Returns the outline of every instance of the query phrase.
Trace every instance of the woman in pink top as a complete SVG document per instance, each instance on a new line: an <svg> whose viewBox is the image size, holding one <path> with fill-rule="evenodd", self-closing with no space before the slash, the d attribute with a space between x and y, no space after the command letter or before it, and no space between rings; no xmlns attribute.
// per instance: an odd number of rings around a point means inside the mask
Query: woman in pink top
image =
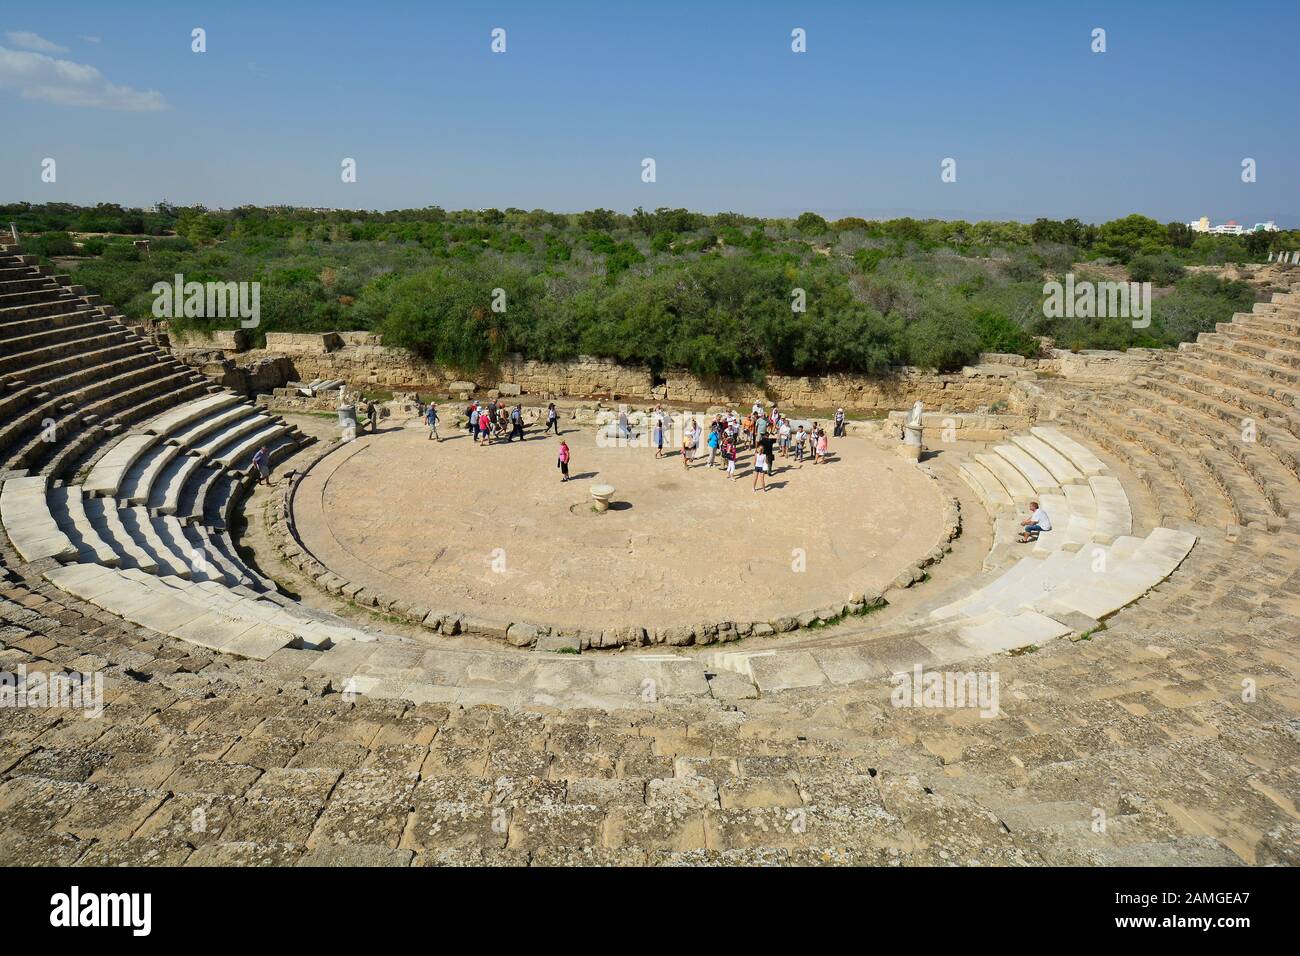
<svg viewBox="0 0 1300 956"><path fill-rule="evenodd" d="M569 472L570 450L566 441L562 440L559 446L557 464L562 473L561 481L566 482L569 478Z"/></svg>

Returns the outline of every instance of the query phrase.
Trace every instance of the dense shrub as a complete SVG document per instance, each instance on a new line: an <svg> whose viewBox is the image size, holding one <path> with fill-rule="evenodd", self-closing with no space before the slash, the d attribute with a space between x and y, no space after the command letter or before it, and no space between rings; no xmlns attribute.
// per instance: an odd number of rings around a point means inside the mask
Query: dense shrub
<svg viewBox="0 0 1300 956"><path fill-rule="evenodd" d="M1128 266L1129 275L1134 281L1143 282L1150 281L1158 285L1170 285L1185 275L1185 269L1175 257L1169 254L1152 255L1146 254L1136 256L1129 261Z"/></svg>
<svg viewBox="0 0 1300 956"><path fill-rule="evenodd" d="M1070 220L1032 223L841 219L832 226L814 212L789 220L762 220L733 213L708 216L680 209L637 210L630 216L601 208L571 215L535 210L314 211L247 207L225 211L161 206L156 212L21 204L5 208L27 233L39 223L49 236L23 236L47 255L65 254L70 232L90 223L108 232L130 226L154 236L147 256L135 251L129 234L87 240L73 278L137 319L150 315L153 283L173 279L261 282L262 322L257 332L380 329L388 342L464 369L515 351L545 361L595 353L660 369L681 366L699 373L761 381L768 373L880 372L902 363L949 369L974 361L981 350L1035 355L1040 334L1073 348L1163 346L1186 340L1250 306L1250 288L1181 272L1186 264L1262 258L1260 238L1204 237L1136 215L1097 227ZM1155 299L1151 327L1137 330L1126 320L1047 320L1043 313L1045 275L1058 276L1080 262L1124 261L1134 278L1174 288ZM1300 236L1278 232L1267 243L1293 244ZM504 290L504 312L492 309L496 289ZM177 326L212 324L178 318Z"/></svg>

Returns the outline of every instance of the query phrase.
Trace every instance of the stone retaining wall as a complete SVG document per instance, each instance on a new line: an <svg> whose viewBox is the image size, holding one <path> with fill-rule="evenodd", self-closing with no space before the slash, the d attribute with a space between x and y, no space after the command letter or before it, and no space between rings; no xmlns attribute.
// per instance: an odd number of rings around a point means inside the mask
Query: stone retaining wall
<svg viewBox="0 0 1300 956"><path fill-rule="evenodd" d="M883 375L834 374L819 376L768 375L761 385L735 380L701 378L684 369L669 369L657 378L650 368L587 355L564 362L543 362L512 356L498 365L467 373L446 369L405 349L385 347L380 336L369 332L267 333L265 349L243 350L242 331L198 335L186 332L173 344L179 356L213 374L214 379L246 393L314 379L343 379L353 388L451 394L482 394L494 389L503 395L524 394L536 398L601 397L701 404L747 405L757 398L795 408L830 409L841 407L858 414L877 414L910 406L919 399L931 410L953 412L984 410L1008 401L1013 384L1045 374L1082 382L1130 381L1166 354L1160 350L1132 349L1125 352L1051 350L1039 359L992 353L982 355L979 364L949 374L904 367ZM230 365L212 365L214 352L221 352Z"/></svg>

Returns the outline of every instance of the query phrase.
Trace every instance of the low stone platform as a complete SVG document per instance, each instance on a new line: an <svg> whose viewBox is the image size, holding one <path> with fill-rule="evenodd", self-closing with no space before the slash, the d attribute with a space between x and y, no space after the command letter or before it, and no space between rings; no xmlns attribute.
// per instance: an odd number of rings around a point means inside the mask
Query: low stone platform
<svg viewBox="0 0 1300 956"><path fill-rule="evenodd" d="M589 430L571 430L565 437L572 449L571 481L561 483L555 463L558 440L534 432L523 442L476 446L461 432L440 443L429 441L426 430L414 425L360 438L327 456L304 477L293 497L293 526L302 548L349 588L397 598L409 605L495 623L503 633L512 621L577 634L638 625L655 636L704 624L749 634L754 624L809 614L831 620L889 586L903 573L941 558L958 521L931 478L869 441L851 438L834 441L832 459L822 466L780 457L767 492L752 490L752 452L742 452L734 481L700 457L685 469L679 452L657 460L649 447L608 447ZM594 515L590 488L607 482L618 489L608 512Z"/></svg>

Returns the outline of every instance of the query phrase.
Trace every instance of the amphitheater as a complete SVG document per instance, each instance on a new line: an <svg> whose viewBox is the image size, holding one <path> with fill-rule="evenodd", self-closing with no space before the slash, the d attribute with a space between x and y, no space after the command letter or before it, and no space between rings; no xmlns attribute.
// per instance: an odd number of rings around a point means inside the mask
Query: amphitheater
<svg viewBox="0 0 1300 956"><path fill-rule="evenodd" d="M581 572L561 564L545 588L477 602L475 563L494 546L491 535L457 566L465 585L430 593L408 583L447 564L493 518L515 554L551 520L573 523L561 553L607 548L612 576L645 565L668 595L693 576L704 589L779 571L711 547L709 499L656 511L655 482L755 496L674 464L641 486L633 468L616 480L632 507L598 516L570 513L586 491L559 491L548 450L547 492L519 501L525 525L470 507L417 515L420 495L365 496L378 480L406 481L422 454L468 469L447 493L524 446L478 450L466 440L431 446L415 421L340 444L329 422L276 414L225 389L131 329L117 311L8 245L0 251L0 669L30 685L72 673L104 676L103 714L15 704L14 680L0 714L0 863L23 865L1291 865L1300 860L1297 640L1300 624L1300 292L1283 292L1125 379L1097 385L1044 374L1018 384L1026 427L937 445L919 466L894 453L888 420L835 444L840 461L796 478L841 506L823 513L768 494L780 529L807 520L811 555L834 570L783 590L790 604L720 602L697 620L634 603L595 606L608 581L548 605L546 592ZM937 673L997 680L992 710L898 691L904 680ZM1012 540L1031 497L1044 502L1056 527L1029 547ZM275 486L251 488L246 472L254 450L266 444L278 466ZM569 440L605 473L625 460L598 457L592 426L578 419ZM660 526L672 512L690 512L692 547L676 552ZM416 520L420 548L386 546ZM918 506L914 523L887 500L892 491ZM564 618L556 608L592 602L592 615ZM773 548L787 556L794 540L773 532ZM497 478L527 484L522 463Z"/></svg>

